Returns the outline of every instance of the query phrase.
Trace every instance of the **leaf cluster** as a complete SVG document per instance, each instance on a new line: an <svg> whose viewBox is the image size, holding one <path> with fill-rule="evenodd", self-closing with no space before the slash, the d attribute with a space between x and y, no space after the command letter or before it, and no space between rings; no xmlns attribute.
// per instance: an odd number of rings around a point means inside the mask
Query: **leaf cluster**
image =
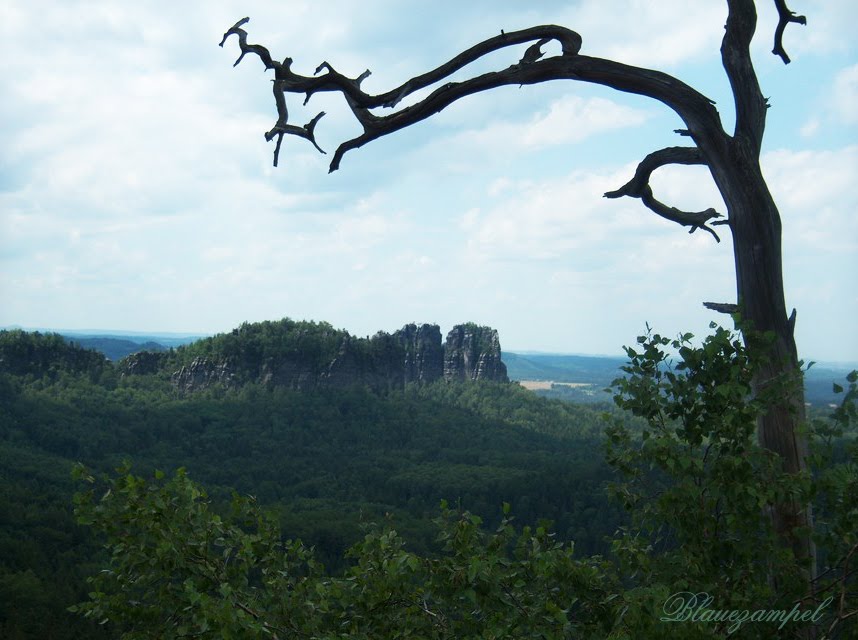
<svg viewBox="0 0 858 640"><path fill-rule="evenodd" d="M545 526L515 530L507 503L502 521L493 533L484 532L480 516L449 509L445 502L436 524L442 549L436 556L421 556L407 551L403 539L389 526L368 525L367 535L348 552L355 562L341 577L330 576L314 559L312 551L296 540L282 540L275 524L261 512L255 500L235 494L229 514L217 514L205 493L181 470L169 479L159 471L150 478L135 477L126 466L114 477L97 480L80 465L74 475L91 488L75 496L75 511L81 523L93 526L107 537L109 567L91 578L89 600L74 607L75 612L122 630L122 639L195 637L204 638L304 637L311 638L538 638L597 637L610 626L613 586L599 559L575 559L572 546L558 542Z"/></svg>

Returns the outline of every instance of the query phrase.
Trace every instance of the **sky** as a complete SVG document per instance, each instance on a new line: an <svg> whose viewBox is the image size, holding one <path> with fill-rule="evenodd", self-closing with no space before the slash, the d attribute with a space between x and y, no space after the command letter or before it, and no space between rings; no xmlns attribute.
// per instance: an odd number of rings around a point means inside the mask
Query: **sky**
<svg viewBox="0 0 858 640"><path fill-rule="evenodd" d="M496 328L504 350L618 355L650 326L662 335L706 334L709 322L729 320L702 307L702 301L735 302L735 274L729 233L720 242L660 219L635 200L601 197L626 182L647 152L688 142L672 132L683 123L661 103L571 81L501 89L464 99L425 122L347 153L338 172L327 174L335 146L360 132L341 96L317 95L303 108L301 96L288 96L291 120L301 125L322 109L328 114L316 126L322 156L305 139L285 139L278 168L272 167L273 145L262 137L276 120L269 73L253 55L233 69L239 50L235 37L218 49L223 32L246 15L249 41L266 45L275 58L293 57L293 70L309 75L324 60L350 77L372 70L362 89L382 93L496 33L542 24L561 24L581 33L584 53L669 72L715 100L728 131L732 126L732 101L718 55L727 2L576 0L534 2L346 0L209 2L4 0L0 10L0 326L213 334L246 322L289 318L324 321L362 337L412 322L440 324L442 332L469 320ZM791 9L808 16L808 26L789 25L784 42L794 62L786 66L770 52L776 19L771 2L762 2L753 52L760 82L771 103L762 158L764 174L782 214L787 309L796 308L798 353L807 360L858 361L858 240L856 180L858 176L858 4L851 0L791 0ZM726 209L704 168L667 166L652 177L656 197L683 210ZM456 79L517 63L524 47L498 53L456 75Z"/></svg>

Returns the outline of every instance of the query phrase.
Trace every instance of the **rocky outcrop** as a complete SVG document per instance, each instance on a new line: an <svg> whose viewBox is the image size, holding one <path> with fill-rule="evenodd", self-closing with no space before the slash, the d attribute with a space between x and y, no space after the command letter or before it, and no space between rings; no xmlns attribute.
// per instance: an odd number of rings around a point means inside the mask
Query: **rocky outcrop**
<svg viewBox="0 0 858 640"><path fill-rule="evenodd" d="M234 373L226 362L216 362L204 357L197 357L187 366L183 367L172 375L171 382L182 391L190 392L218 385L229 388L236 386L236 377Z"/></svg>
<svg viewBox="0 0 858 640"><path fill-rule="evenodd" d="M345 387L357 383L364 384L376 390L383 390L399 385L402 366L397 347L388 334L380 333L367 340L357 339L350 336L345 337L336 356L330 364L320 382L321 387Z"/></svg>
<svg viewBox="0 0 858 640"><path fill-rule="evenodd" d="M150 375L158 372L164 365L167 355L164 351L139 351L125 357L119 361L118 366L121 375Z"/></svg>
<svg viewBox="0 0 858 640"><path fill-rule="evenodd" d="M452 381L477 380L487 380L508 382L507 370L501 358L501 351L498 333L494 329L470 323L456 326L448 333L444 349L444 379Z"/></svg>
<svg viewBox="0 0 858 640"><path fill-rule="evenodd" d="M362 384L379 391L401 388L410 383L425 384L441 379L456 381L486 380L508 382L506 368L501 359L501 351L497 331L470 323L453 327L443 344L440 328L433 324L409 324L392 334L380 332L370 338L356 338L344 332L325 334L313 349L296 348L248 356L252 349L249 343L242 348L243 341L233 342L229 353L240 355L219 359L214 355L199 356L172 374L171 380L179 390L190 392L216 385L235 387L248 382L300 390L346 387L355 384ZM128 373L142 373L156 367L160 354L136 354L136 359L128 363ZM255 363L251 366L237 366L240 362ZM286 333L294 337L300 334Z"/></svg>
<svg viewBox="0 0 858 640"><path fill-rule="evenodd" d="M394 337L404 349L403 377L405 385L413 382L420 383L427 383L440 379L443 375L444 361L444 349L442 345L440 328L433 324L409 324L394 333Z"/></svg>
<svg viewBox="0 0 858 640"><path fill-rule="evenodd" d="M420 325L410 324L391 334L380 331L367 341L346 336L336 357L332 362L322 382L322 386L337 387L347 386L358 381L374 389L381 390L400 388L409 383L427 383L440 379L443 373L443 350L440 331L437 325Z"/></svg>

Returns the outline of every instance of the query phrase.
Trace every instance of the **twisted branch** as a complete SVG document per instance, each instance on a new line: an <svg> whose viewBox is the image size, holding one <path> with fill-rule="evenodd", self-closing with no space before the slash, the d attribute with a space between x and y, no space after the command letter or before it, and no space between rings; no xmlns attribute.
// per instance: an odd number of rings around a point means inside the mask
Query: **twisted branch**
<svg viewBox="0 0 858 640"><path fill-rule="evenodd" d="M247 43L247 34L242 27L248 22L247 18L239 21L224 34L221 47L231 34L238 36L241 53L235 65L248 53L256 54L267 68L275 70L274 89L278 112L278 123L265 137L270 140L277 135L278 144L275 154L275 165L282 136L288 134L308 139L316 146L313 127L322 114L303 127L288 126L288 114L283 93L305 93L305 104L316 92L340 92L364 131L357 137L341 144L333 155L329 170L336 171L344 154L373 140L426 119L463 97L501 86L533 84L560 79L568 79L600 84L622 91L647 96L663 102L682 117L696 142L721 129L720 120L711 100L668 74L621 64L614 61L580 55L581 36L570 29L554 25L544 25L498 35L476 44L435 69L410 79L392 90L374 96L362 91L359 84L370 74L368 70L356 78L349 78L338 72L327 62L320 64L314 77L303 76L291 70L292 59L287 57L282 63L275 61L264 46ZM387 116L376 116L370 109L394 107L414 92L439 82L453 73L484 56L508 47L532 42L517 63L500 71L487 73L461 82L447 82L417 103ZM561 55L543 59L542 46L556 40L561 45Z"/></svg>
<svg viewBox="0 0 858 640"><path fill-rule="evenodd" d="M289 76L292 59L287 57L282 63L273 60L267 48L261 45L247 43L247 32L241 27L249 21L249 16L237 21L224 35L218 46L223 47L229 35L238 35L241 52L233 67L237 66L247 53L255 53L264 64L266 69L275 69L275 79L273 83L273 91L278 114L278 118L273 128L265 133L265 139L270 142L276 135L277 139L274 152L273 166L278 166L279 154L284 135L292 135L309 140L317 150L324 154L324 150L320 148L315 139L315 127L319 119L325 115L324 111L320 112L308 123L302 127L288 124L288 111L284 95L283 81L280 76Z"/></svg>
<svg viewBox="0 0 858 640"><path fill-rule="evenodd" d="M222 49L229 35L237 35L239 39L241 53L238 59L233 63L233 67L237 66L248 52L255 53L260 59L267 69L275 68L279 67L279 63L273 61L269 52L265 46L254 44L250 46L247 42L247 32L240 28L249 21L250 17L246 17L236 22L224 35L219 45Z"/></svg>
<svg viewBox="0 0 858 640"><path fill-rule="evenodd" d="M698 145L691 148L672 147L652 153L641 162L632 180L619 189L605 194L609 199L624 196L640 198L644 205L663 218L690 227L689 234L701 228L721 242L712 226L728 223L719 212L712 208L693 213L667 206L655 198L648 181L652 171L666 164L706 164L712 150L722 151L726 137L713 102L689 86L668 74L580 54L582 39L578 33L558 25L543 25L491 37L465 50L434 69L410 79L394 89L375 95L362 91L361 82L371 74L368 69L356 78L345 77L326 61L319 64L313 76L304 76L291 71L292 58L277 62L263 45L248 44L244 17L224 34L220 46L232 35L237 35L241 52L235 66L250 52L258 56L266 69L274 69L273 89L278 113L277 123L264 136L269 141L276 138L273 165L277 166L283 136L292 135L307 139L323 154L315 138L315 126L325 112L321 112L303 127L289 124L285 93L304 93L304 105L318 92L340 92L364 132L340 144L334 153L328 170L337 170L345 153L430 117L465 96L507 85L526 85L561 79L589 82L659 100L678 114L687 126L680 131ZM767 107L751 64L749 46L757 24L753 0L728 0L729 12L722 57L736 97L737 115L736 136L751 141L759 152ZM439 82L481 57L508 47L531 43L517 63L499 71L490 72L459 82L446 82L417 103L385 116L374 114L371 109L396 107L405 97ZM806 23L805 18L789 11L784 0L774 0L779 13L775 51L789 62L782 46L782 34L788 22ZM554 40L561 46L561 55L544 58L542 47Z"/></svg>
<svg viewBox="0 0 858 640"><path fill-rule="evenodd" d="M412 93L435 83L483 56L503 48L537 40L515 67L529 64L542 57L541 47L555 39L562 47L562 56L575 56L581 48L581 37L572 30L553 25L541 26L510 33L504 33L475 45L433 70L410 79L395 89L378 95L367 94L361 90L360 83L372 73L367 70L354 80L338 72L326 61L316 68L314 77L301 76L291 70L292 59L288 57L281 63L274 60L265 46L247 43L247 32L242 28L250 19L244 17L224 33L220 46L232 35L238 36L241 53L233 66L241 62L247 53L256 54L267 68L275 71L274 91L278 114L277 124L265 135L268 141L278 136L273 163L277 166L280 147L284 134L294 135L310 140L316 148L324 153L315 141L314 132L315 123L325 114L320 112L309 124L299 127L288 124L288 113L283 93L305 93L304 105L315 93L335 91L342 93L349 107L364 130L363 134L340 145L332 159L330 171L337 170L344 153L377 138L410 125L429 116L467 94L518 81L514 80L485 86L480 82L467 84L467 91L451 92L451 97L418 117L415 109L405 109L391 117L380 118L369 111L373 108L393 108ZM425 102L436 103L438 96L436 90ZM439 90L451 89L452 82Z"/></svg>
<svg viewBox="0 0 858 640"><path fill-rule="evenodd" d="M807 24L806 16L801 15L797 15L788 8L786 4L786 0L775 0L775 5L777 9L779 17L779 21L775 31L773 54L780 56L785 64L789 64L791 61L783 46L783 37L786 27L789 23L795 23L803 25Z"/></svg>
<svg viewBox="0 0 858 640"><path fill-rule="evenodd" d="M687 212L663 204L654 197L649 181L652 173L657 169L668 164L695 165L707 164L698 147L669 147L650 153L640 162L631 180L617 190L605 193L604 197L613 199L625 196L640 198L645 206L660 216L671 221L690 228L689 234L701 228L711 234L720 243L719 235L707 224L711 219L723 217L713 207L699 212Z"/></svg>

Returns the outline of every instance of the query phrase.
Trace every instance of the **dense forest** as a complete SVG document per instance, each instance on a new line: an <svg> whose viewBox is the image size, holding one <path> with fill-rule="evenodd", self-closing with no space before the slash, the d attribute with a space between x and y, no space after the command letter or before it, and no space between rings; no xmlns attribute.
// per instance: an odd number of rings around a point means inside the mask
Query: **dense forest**
<svg viewBox="0 0 858 640"><path fill-rule="evenodd" d="M206 612L162 619L164 601L178 611L197 611L201 589L223 594L250 588L254 599L280 597L256 584L272 562L298 563L300 579L280 586L324 611L307 619L302 628L322 630L348 622L356 629L430 629L438 638L458 636L406 602L430 588L435 606L460 629L514 624L516 602L549 637L602 637L611 628L652 629L658 618L652 612L676 585L707 589L734 603L794 597L801 570L777 549L759 506L797 494L815 502L822 590L842 595L841 604L827 613L832 628L847 629L855 576L850 564L858 523L854 425L857 375L850 375L847 402L833 413L813 408L814 481L784 477L753 442L754 424L770 399L749 394L754 361L731 333L719 329L699 347L655 335L642 337L612 387L615 406L543 398L514 383L482 380L415 382L379 390L358 378L349 386L296 388L275 384L262 373L279 359L300 360L320 370L352 340L326 324L284 321L251 325L177 349L132 355L115 363L56 334L0 331L0 470L5 488L0 499L0 638L115 638L116 627L95 622L109 619L152 629L175 623L178 629L220 618L241 637L253 627L266 637L267 622L235 616L234 597L206 596ZM234 544L245 549L240 563L213 583L177 541L149 546L152 528L206 549ZM229 363L234 377L190 390L177 383L173 371L201 358ZM357 344L369 361L388 358L390 347L404 348L383 335ZM364 579L371 565L382 601L367 605ZM115 592L117 575L131 576L134 597ZM412 598L389 601L392 580ZM103 488L80 494L82 477ZM146 584L181 590L153 596ZM463 593L480 606L461 611ZM149 610L129 605L129 597L148 601ZM460 331L479 335L479 327L464 325ZM766 571L779 575L775 592Z"/></svg>
<svg viewBox="0 0 858 640"><path fill-rule="evenodd" d="M344 388L302 391L255 382L250 374L279 353L301 349L307 359L323 362L343 337L325 323L264 323L156 355L159 365L148 374L128 374L126 361L113 363L56 335L13 331L0 333L0 469L5 487L0 503L0 637L97 638L100 630L65 609L86 596L85 577L102 565L103 557L89 530L73 523L71 467L78 461L97 472L109 473L129 460L137 474L184 467L191 478L205 484L216 504L227 505L233 490L254 497L275 515L285 535L302 539L333 572L345 568L344 551L362 537L362 522L388 517L415 552L432 553L435 535L432 524L442 499L481 515L488 527L500 522L502 502L508 502L521 522L534 524L547 517L562 540L574 540L580 553L606 552L605 540L621 522L620 509L607 506L604 484L611 475L600 454L604 409L545 400L514 384L491 382L413 384L381 393L359 384ZM219 357L225 354L239 364L245 382L233 388L217 386L186 394L171 383L169 372L201 355Z"/></svg>

